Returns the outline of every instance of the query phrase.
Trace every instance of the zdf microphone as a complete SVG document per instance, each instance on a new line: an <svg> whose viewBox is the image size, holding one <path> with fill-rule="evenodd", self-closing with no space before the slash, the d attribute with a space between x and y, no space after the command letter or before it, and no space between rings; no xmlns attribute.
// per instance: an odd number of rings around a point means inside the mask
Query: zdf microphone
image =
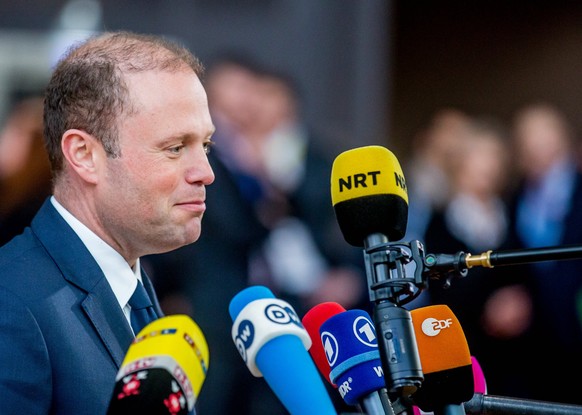
<svg viewBox="0 0 582 415"><path fill-rule="evenodd" d="M353 149L343 152L337 156L332 165L331 182L331 197L338 224L345 239L349 244L359 247L364 246L364 242L370 235L378 233L386 236L392 241L397 241L403 238L406 232L408 216L408 194L403 172L397 159L391 151L381 146L373 145Z"/></svg>
<svg viewBox="0 0 582 415"><path fill-rule="evenodd" d="M467 341L459 321L447 305L433 305L412 310L411 314L424 378L422 385L412 396L413 403L426 412L433 411L437 414L465 414L463 403L468 401L472 398L474 391L474 381L471 357Z"/></svg>
<svg viewBox="0 0 582 415"><path fill-rule="evenodd" d="M336 415L335 409L318 372L307 350L311 345L311 340L295 311L288 303L275 297L269 288L262 286L251 286L238 293L230 302L229 312L234 322L231 333L235 345L251 373L256 377L263 377L275 394L291 415Z"/></svg>
<svg viewBox="0 0 582 415"><path fill-rule="evenodd" d="M132 413L145 413L155 415L169 414L178 415L194 413L194 407L207 373L209 362L209 350L204 336L198 325L187 315L171 315L154 320L140 331L130 346L116 378L116 382L107 415L126 415Z"/></svg>

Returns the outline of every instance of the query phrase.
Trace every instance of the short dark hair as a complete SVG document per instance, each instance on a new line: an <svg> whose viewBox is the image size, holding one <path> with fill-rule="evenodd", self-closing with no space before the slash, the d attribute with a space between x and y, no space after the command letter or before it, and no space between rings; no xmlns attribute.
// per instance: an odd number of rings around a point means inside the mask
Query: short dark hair
<svg viewBox="0 0 582 415"><path fill-rule="evenodd" d="M61 59L54 70L45 92L44 109L44 137L54 179L62 171L64 162L61 147L61 138L65 131L72 128L83 130L99 139L109 157L119 157L119 150L117 120L121 114L131 114L133 110L124 78L124 74L153 70L178 71L188 67L192 69L199 78L203 76L204 68L200 61L185 47L163 37L120 31L96 35L81 43L71 47Z"/></svg>

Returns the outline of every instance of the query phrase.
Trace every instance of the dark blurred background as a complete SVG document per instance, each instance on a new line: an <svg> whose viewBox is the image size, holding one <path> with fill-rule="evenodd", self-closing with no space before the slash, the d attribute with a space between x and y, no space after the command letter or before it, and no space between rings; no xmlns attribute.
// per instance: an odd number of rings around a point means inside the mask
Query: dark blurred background
<svg viewBox="0 0 582 415"><path fill-rule="evenodd" d="M582 119L579 114L582 103L582 48L582 3L573 1L458 1L435 2L419 0L415 1L397 1L393 3L391 18L392 23L390 64L392 89L389 94L390 120L389 145L404 149L411 133L439 107L456 106L473 113L488 113L507 120L510 114L525 102L536 100L549 100L561 107L579 131L582 126Z"/></svg>
<svg viewBox="0 0 582 415"><path fill-rule="evenodd" d="M49 65L65 40L84 35L86 31L109 29L125 29L171 36L185 43L205 62L226 50L247 52L277 68L287 72L297 79L305 100L305 111L309 119L337 139L330 145L353 146L363 142L384 142L387 136L387 93L390 74L388 54L390 41L390 1L313 1L249 0L245 1L223 0L149 0L145 2L136 0L9 1L1 0L0 5L0 114L6 105L6 95L15 89L26 89L39 87L48 74Z"/></svg>
<svg viewBox="0 0 582 415"><path fill-rule="evenodd" d="M465 1L312 0L197 0L148 1L128 0L31 0L13 1L1 0L0 5L0 119L6 112L12 95L22 93L42 86L56 55L66 40L81 36L90 30L125 29L170 35L183 41L205 61L227 48L246 51L289 72L298 80L303 92L305 113L311 123L331 137L329 148L333 151L373 143L387 144L400 157L407 156L409 139L435 110L444 106L459 106L466 110L506 117L520 104L534 98L549 99L561 106L580 130L582 119L576 115L582 102L582 3L570 1Z"/></svg>

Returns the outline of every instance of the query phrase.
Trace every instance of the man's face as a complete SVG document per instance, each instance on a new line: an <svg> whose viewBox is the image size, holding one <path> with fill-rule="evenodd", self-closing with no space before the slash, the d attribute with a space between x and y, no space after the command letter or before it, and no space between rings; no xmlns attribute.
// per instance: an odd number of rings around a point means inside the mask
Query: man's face
<svg viewBox="0 0 582 415"><path fill-rule="evenodd" d="M121 115L118 121L121 156L117 158L106 158L106 166L102 170L98 193L97 211L106 234L112 237L114 246L127 258L168 251L193 242L199 238L201 230L201 221L205 208L205 186L214 182L214 174L209 164L206 152L214 129L209 112L206 94L198 78L192 71L172 72L150 71L127 76L130 98L136 113L130 116Z"/></svg>

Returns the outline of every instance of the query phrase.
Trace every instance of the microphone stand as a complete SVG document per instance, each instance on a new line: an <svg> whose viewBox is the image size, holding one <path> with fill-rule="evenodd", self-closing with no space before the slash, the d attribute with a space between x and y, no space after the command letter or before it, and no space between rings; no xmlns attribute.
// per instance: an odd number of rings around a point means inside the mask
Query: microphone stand
<svg viewBox="0 0 582 415"><path fill-rule="evenodd" d="M443 274L453 273L458 276L463 277L467 275L467 270L473 267L478 266L489 268L497 266L516 265L536 262L566 260L582 259L582 244L551 247L532 248L515 250L497 251L490 250L476 255L460 251L453 255L447 254L429 254L422 258L418 258L417 267L420 263L424 273L433 278L442 278Z"/></svg>
<svg viewBox="0 0 582 415"><path fill-rule="evenodd" d="M464 404L467 414L472 415L488 414L489 415L517 415L521 414L534 415L569 415L582 414L582 406L570 404L565 404L527 399L520 399L489 395L475 394L472 399Z"/></svg>
<svg viewBox="0 0 582 415"><path fill-rule="evenodd" d="M396 413L411 412L410 397L421 385L424 379L410 312L401 306L416 298L427 286L428 278L442 280L445 286L450 286L452 278L461 278L467 276L469 269L476 266L491 268L495 266L514 265L535 262L555 260L582 259L582 244L557 247L549 247L502 251L489 251L476 255L460 251L455 254L426 254L423 244L417 240L406 242L390 242L385 235L377 233L369 236L364 240L364 256L370 303L374 305L373 318L377 334L379 351L388 391ZM415 263L414 276L408 276L406 266L410 263Z"/></svg>
<svg viewBox="0 0 582 415"><path fill-rule="evenodd" d="M424 379L410 312L401 306L420 294L420 288L427 284L422 280L422 275L415 273L414 278L407 278L405 265L413 259L401 244L390 243L385 235L377 233L368 236L364 242L364 257L367 277L369 298L374 305L373 318L377 334L379 351L388 392L392 394L393 401L401 400L406 401L420 386ZM414 245L419 251L422 247L421 243Z"/></svg>

